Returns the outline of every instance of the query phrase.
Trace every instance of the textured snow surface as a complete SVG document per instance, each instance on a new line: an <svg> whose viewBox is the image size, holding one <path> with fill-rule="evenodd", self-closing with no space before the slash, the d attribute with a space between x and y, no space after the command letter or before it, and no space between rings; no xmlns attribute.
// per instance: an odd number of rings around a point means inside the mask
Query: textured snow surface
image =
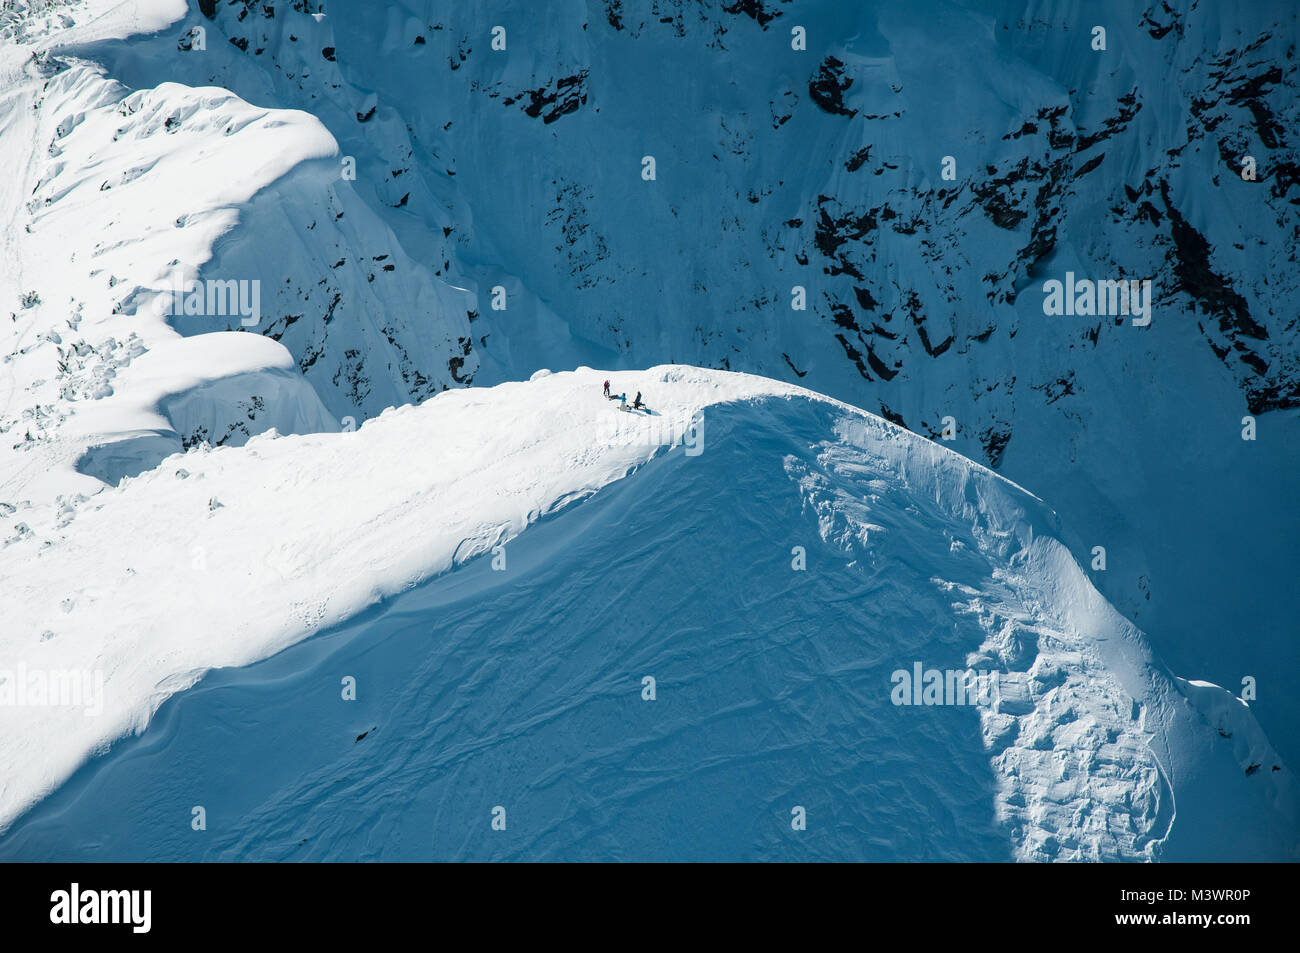
<svg viewBox="0 0 1300 953"><path fill-rule="evenodd" d="M1287 0L1246 4L1114 0L1092 3L956 2L616 0L446 5L439 0L297 2L265 0L197 4L94 1L25 4L9 26L3 154L32 175L7 178L6 300L38 291L39 309L14 309L24 357L0 368L0 408L8 369L18 386L0 429L58 441L57 354L35 335L86 314L84 350L128 333L91 325L159 283L173 259L199 275L262 280L264 319L254 330L283 344L334 419L363 418L459 384L523 380L539 367L643 367L670 361L746 371L803 384L936 437L953 418L956 449L1035 490L1062 512L1077 557L1105 546L1109 565L1094 581L1175 667L1237 689L1248 675L1260 683L1255 712L1292 759L1300 757L1300 644L1286 590L1300 561L1300 518L1292 475L1300 465L1299 246L1297 6ZM1043 316L1041 284L1066 275L1153 280L1153 322L1147 329L1103 318ZM69 209L98 208L84 232L54 226L65 192ZM172 326L190 336L234 323L186 317ZM140 195L162 195L170 205L141 222ZM146 107L139 120L113 113L126 96ZM1258 441L1239 439L1244 414L1257 415ZM807 29L808 50L790 49L791 26ZM808 311L790 310L793 286L807 289ZM1091 49L1093 26L1107 28L1107 51ZM495 25L507 28L508 50L491 49ZM656 158L655 182L640 179L644 155ZM1240 176L1244 155L1258 163L1254 182ZM956 160L956 179L941 178L943 156ZM492 289L507 292L508 309L494 311Z"/></svg>
<svg viewBox="0 0 1300 953"><path fill-rule="evenodd" d="M1296 10L1292 4L711 2L395 3L143 0L19 0L0 14L0 668L94 669L106 677L102 715L55 707L0 707L0 857L1295 858L1300 659L1291 591L1300 556L1297 275ZM1040 284L1067 272L1154 279L1153 325L1042 315ZM914 664L999 671L1005 695L996 708L893 706L889 674ZM163 314L155 306L178 271L184 279L258 281L260 314ZM622 414L598 392L646 392L652 415ZM508 805L509 835L490 840L485 816ZM206 842L187 825L197 803L214 817ZM1211 682L1238 690L1244 675L1260 681L1249 706ZM1106 56L1086 45L1095 21L1109 27ZM1109 551L1106 572L1083 572L1097 544ZM346 674L360 678L358 702L338 700ZM791 806L809 809L809 830L790 831ZM1259 159L1258 182L1239 177L1243 153ZM808 51L789 50L794 23L808 28ZM659 700L641 701L642 676L659 678ZM1257 415L1258 441L1239 439L1245 413ZM489 48L495 24L507 24L508 51ZM808 311L790 310L792 285L807 288ZM957 181L938 177L943 155L956 157ZM934 444L949 415L958 439Z"/></svg>
<svg viewBox="0 0 1300 953"><path fill-rule="evenodd" d="M1155 858L1178 833L1179 809L1222 815L1237 856L1285 856L1295 841L1295 784L1244 708L1217 687L1185 689L1152 660L1142 636L1103 601L1053 534L1054 518L1037 499L972 462L879 419L801 390L746 375L671 367L614 375L615 390L646 393L654 413L622 412L599 394L604 373L585 369L487 389L450 391L421 405L387 412L355 433L253 438L245 446L191 451L93 498L50 546L30 538L0 553L7 590L16 597L4 649L45 668L90 667L107 672L102 717L70 709L18 708L2 734L6 820L57 784L91 751L144 724L158 706L211 668L249 664L316 632L328 635L177 701L141 741L124 743L4 838L6 856L268 857L689 856ZM1004 672L1006 698L994 709L893 706L890 673L914 663ZM453 819L515 802L517 841L481 842ZM786 840L789 807L805 803L826 825L805 844ZM222 819L213 843L187 840L188 797ZM362 704L340 701L342 676L357 675ZM658 700L641 700L642 675L659 679ZM805 546L809 570L792 569L793 546ZM336 625L387 598L359 623ZM505 569L489 568L501 543Z"/></svg>

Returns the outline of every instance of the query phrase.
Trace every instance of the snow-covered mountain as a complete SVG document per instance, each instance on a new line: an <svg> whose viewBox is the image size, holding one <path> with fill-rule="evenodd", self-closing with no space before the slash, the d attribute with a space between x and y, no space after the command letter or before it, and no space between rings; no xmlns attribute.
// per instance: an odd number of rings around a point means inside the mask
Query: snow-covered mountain
<svg viewBox="0 0 1300 953"><path fill-rule="evenodd" d="M615 385L651 396L652 414L621 413L599 393L603 374L585 369L487 389L461 389L380 416L353 434L255 438L242 448L195 449L99 497L64 539L6 576L21 631L61 619L32 656L50 668L106 670L102 716L29 707L0 737L7 766L4 817L61 779L86 752L144 724L155 707L205 672L263 658L306 633L324 633L260 666L233 668L165 704L149 730L88 767L0 838L0 857L183 859L661 858L1028 859L1286 858L1297 839L1296 783L1243 704L1221 688L1176 679L1153 658L1143 636L1104 601L1055 535L1055 516L1033 496L959 455L869 414L786 385L744 375L672 367L615 375ZM982 700L921 680L899 695L900 676L915 669L998 674ZM495 807L505 808L507 838L487 823ZM101 579L108 592L75 591L87 575ZM203 558L178 570L176 555L190 548ZM193 807L205 808L206 831L190 828ZM807 811L807 830L791 829L794 809Z"/></svg>
<svg viewBox="0 0 1300 953"><path fill-rule="evenodd" d="M803 844L808 856L1124 857L1285 855L1294 845L1298 646L1289 590L1300 562L1295 472L1300 456L1297 290L1296 11L1292 4L921 2L907 5L829 0L557 0L547 3L20 0L0 12L0 301L0 584L11 604L0 647L18 658L98 659L111 676L106 719L24 710L0 741L18 767L0 779L0 826L210 667L245 665L336 623L332 645L402 626L404 595L354 624L350 616L418 581L431 606L491 571L465 557L566 502L618 485L519 537L558 564L520 580L534 596L510 630L525 641L572 638L573 679L613 684L579 603L660 605L619 636L676 658L682 636L730 619L722 644L689 640L697 670L726 672L715 702L756 692L742 631L783 656L797 643L774 619L830 641L796 670L830 682L807 718L796 691L771 693L727 744L803 752L786 769L838 792L844 832L893 825L895 840ZM669 466L655 441L605 446L606 403L582 410L599 375L479 389L585 363L618 369L617 387L641 386L678 421L722 399L726 431L746 447ZM875 684L905 646L915 661L973 659L1032 685L1033 708L920 724L858 683ZM659 590L665 571L587 576L570 550L584 518L598 530L583 550L604 563L624 559L618 522L692 539L682 605ZM645 856L646 819L614 827L594 809L578 824L509 848L440 844L441 856L594 855L617 842ZM1150 316L1046 312L1046 282L1151 281ZM283 786L244 791L247 829L214 852L281 856L285 806L310 796ZM771 620L731 598L760 538L779 541ZM807 573L819 590L812 615L785 570L812 513L832 574ZM539 817L573 814L571 784L511 763L508 745L489 758L517 784L546 787ZM916 438L772 380L629 369L670 362L741 371L802 385L895 422ZM709 703L697 695L658 738L707 759ZM89 831L47 826L38 812L0 851L71 845ZM767 833L723 825L695 854L759 855ZM669 808L616 777L615 739L588 783L654 811ZM873 771L837 773L823 724L841 725ZM445 694L416 709L454 739L463 700ZM56 795L117 783L130 745ZM564 716L515 737L556 753L574 727ZM943 799L927 802L912 767L944 762ZM316 708L290 724L353 727L353 713ZM1228 805L1243 820L1214 841L1202 814ZM938 447L986 464L1049 502L1060 525L1025 493ZM495 483L478 479L507 451L550 477L502 467ZM766 530L735 514L750 497L776 512ZM395 741L372 758L438 766ZM757 769L756 789L784 796L775 762ZM171 291L194 278L209 296L191 309ZM191 855L165 831L141 853ZM340 757L325 736L294 768ZM555 648L519 649L516 664L543 668ZM871 731L874 718L899 719L889 748ZM209 704L202 690L178 696L171 712ZM156 801L188 796L160 773ZM520 492L537 496L507 518L498 508ZM669 787L690 776L680 760L660 775ZM485 718L513 718L489 691ZM641 562L676 567L647 542ZM943 843L918 820L964 835ZM168 721L167 751L188 746ZM1248 707L1199 679L1244 692ZM455 487L452 510L427 497Z"/></svg>

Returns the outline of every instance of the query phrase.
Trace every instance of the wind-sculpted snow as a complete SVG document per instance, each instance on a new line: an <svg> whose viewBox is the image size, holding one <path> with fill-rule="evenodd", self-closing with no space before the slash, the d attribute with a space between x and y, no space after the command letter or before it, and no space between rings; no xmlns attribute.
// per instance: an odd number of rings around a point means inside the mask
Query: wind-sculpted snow
<svg viewBox="0 0 1300 953"><path fill-rule="evenodd" d="M281 0L193 5L165 31L78 47L130 88L223 86L250 103L305 111L323 123L357 178L269 192L246 208L221 266L263 278L269 319L256 329L284 343L335 418L362 417L450 386L524 378L539 366L641 366L672 360L781 377L873 410L1034 487L1066 515L1076 556L1104 545L1109 567L1094 580L1127 617L1146 628L1175 665L1235 686L1265 670L1279 672L1279 688L1259 696L1256 709L1285 746L1300 703L1280 686L1300 678L1284 589L1300 556L1289 474L1300 462L1297 426L1296 199L1294 4L1169 4L1122 0L1083 5L912 3L567 2L512 5L332 2L327 12ZM1142 328L1108 315L1045 315L1043 285L1070 272L1088 280L1152 281L1151 325ZM1241 441L1243 415L1259 415L1260 439ZM1093 49L1094 26L1106 29L1106 49Z"/></svg>
<svg viewBox="0 0 1300 953"><path fill-rule="evenodd" d="M7 538L0 540L0 573L11 610L0 638L0 656L40 671L98 671L105 677L102 715L87 718L79 707L5 707L0 753L9 767L0 783L0 818L7 819L71 770L91 749L141 725L158 703L209 668L252 662L387 596L471 558L519 531L528 521L618 478L689 428L692 410L713 400L787 388L754 378L723 384L673 371L661 376L687 379L664 394L655 417L618 413L600 394L594 371L584 375L580 390L570 375L482 390L452 390L423 405L390 410L353 433L279 437L273 430L250 438L244 447L200 442L116 487L6 513Z"/></svg>
<svg viewBox="0 0 1300 953"><path fill-rule="evenodd" d="M9 267L0 284L13 306L0 373L0 455L17 460L5 484L5 498L23 504L41 470L63 473L42 486L84 496L96 488L72 469L112 483L193 442L236 443L274 426L280 433L338 429L340 417L355 420L469 380L476 365L468 347L473 301L406 257L390 232L339 176L338 145L322 125L305 112L254 107L225 89L166 83L134 91L109 78L98 64L70 51L102 41L116 7L101 17L32 40L36 53L25 63L21 46L5 50L4 73L12 79L0 118L8 176L0 191L7 221L4 245ZM130 394L114 396L128 377ZM274 254L263 242L275 234Z"/></svg>
<svg viewBox="0 0 1300 953"><path fill-rule="evenodd" d="M1289 592L1300 558L1294 475L1300 463L1297 285L1296 11L1290 4L955 2L592 0L499 4L275 0L20 0L0 18L0 581L5 599L0 660L103 675L102 714L39 706L0 709L0 826L38 804L0 843L0 854L160 856L1115 858L1294 857L1299 653ZM999 674L995 706L894 706L889 677L916 664ZM1125 282L1152 288L1146 317L1046 307L1049 281ZM190 811L198 784L220 791L233 817L201 848L159 817ZM617 387L648 392L655 415L622 415L594 394L601 375L539 368L613 366ZM513 796L511 839L477 840L466 820ZM352 707L336 702L339 672L372 665L382 687ZM678 445L702 408L723 438L699 456ZM793 380L899 424L772 380L657 365L670 360ZM949 450L985 463L1051 501L1063 526L1035 498ZM148 723L160 706L167 716L101 761L87 757ZM663 670L659 701L640 701L639 678ZM488 553L508 540L511 571L495 573ZM150 763L147 798L131 788L140 761ZM792 805L823 821L792 832ZM246 715L269 698L277 718Z"/></svg>
<svg viewBox="0 0 1300 953"><path fill-rule="evenodd" d="M117 607L138 606L132 624L95 635L109 678L104 719L59 718L59 737L90 745L162 708L140 738L121 742L0 837L4 858L455 859L1158 859L1168 856L1286 857L1296 844L1294 781L1241 705L1210 685L1191 693L1153 661L1140 634L1103 601L1054 535L1055 518L1038 499L957 455L860 411L761 379L677 367L614 376L615 386L648 394L654 415L625 415L598 395L602 374L583 370L485 390L451 392L344 434L273 439L176 458L106 498L75 549L68 540L40 556L42 579L64 577L128 514L158 527L146 551L123 553L134 574L118 583ZM894 672L924 667L999 673L992 705L896 705ZM55 725L45 716L4 735L6 763L32 765L25 744ZM188 544L205 548L207 565L179 586L164 554ZM85 638L81 595L58 633L35 649L50 655ZM314 632L315 636L256 666L218 671L163 704L210 666L249 663ZM22 774L5 792L11 817L32 779ZM507 809L507 831L494 833L485 819L497 804ZM308 478L320 489L298 503L288 488ZM192 805L207 807L207 831L188 828ZM1211 838L1196 826L1211 810L1223 829ZM186 634L159 624L174 612L187 613ZM275 506L275 538L258 538L251 527L266 525ZM793 808L807 810L807 831L791 830ZM356 679L357 702L341 700L346 675ZM163 578L175 595L151 590Z"/></svg>
<svg viewBox="0 0 1300 953"><path fill-rule="evenodd" d="M4 184L8 268L2 283L22 304L5 325L7 344L0 373L0 456L7 464L2 492L12 506L40 506L62 490L68 498L94 493L102 481L140 472L191 442L234 443L274 426L283 432L333 430L339 426L295 367L288 350L268 338L220 333L226 319L193 322L200 336L184 339L170 326L159 292L195 276L195 268L239 219L237 208L265 185L330 154L334 145L323 128L304 114L254 109L222 89L188 89L174 84L132 94L86 63L66 62L45 80L40 69L8 96L3 135L13 174ZM214 302L233 315L236 326L259 321L257 286L242 276L217 296L199 291L206 308Z"/></svg>

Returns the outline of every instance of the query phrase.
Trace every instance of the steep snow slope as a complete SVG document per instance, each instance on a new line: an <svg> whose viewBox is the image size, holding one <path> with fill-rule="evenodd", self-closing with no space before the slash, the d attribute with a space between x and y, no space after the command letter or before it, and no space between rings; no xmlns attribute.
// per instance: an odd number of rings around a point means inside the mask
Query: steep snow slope
<svg viewBox="0 0 1300 953"><path fill-rule="evenodd" d="M254 667L217 672L166 704L141 738L120 743L0 837L0 857L276 859L562 858L1131 859L1294 856L1297 788L1242 704L1214 686L1183 684L1153 660L1141 634L1105 603L1054 535L1055 518L1037 499L970 461L868 414L767 380L679 367L615 375L616 387L646 391L660 416L622 414L598 395L602 374L587 370L443 396L372 420L355 434L256 439L244 447L192 452L101 497L103 506L17 576L25 623L51 614L40 581L74 579L127 524L154 527L147 539L113 546L129 573L114 581L114 624L81 593L52 638L25 646L29 659L85 659L89 639L109 673L104 719L45 711L5 728L4 761L22 768L3 791L9 818L34 794L29 743L61 749L60 767L144 717L170 693L196 682L203 667L251 662L313 631L324 633ZM993 706L896 706L891 674L914 666L999 672ZM194 544L206 550L206 568L178 579L174 564ZM341 700L343 677L357 678L357 703ZM667 422L696 421L678 446ZM193 806L206 808L207 831L190 829ZM341 627L333 621L406 590ZM491 830L494 806L507 808L507 831ZM807 809L808 830L791 830L793 807ZM642 700L645 675L656 678L656 700Z"/></svg>
<svg viewBox="0 0 1300 953"><path fill-rule="evenodd" d="M277 433L334 431L448 387L526 377L539 366L654 364L671 359L762 371L825 390L938 439L943 416L958 426L951 445L1042 492L1066 517L1062 538L1083 564L1103 544L1110 564L1089 579L1147 632L1173 671L1237 687L1245 674L1261 679L1254 712L1293 762L1300 648L1287 595L1297 566L1293 8L1191 4L21 2L0 13L0 578L30 604L0 634L18 653L77 665L101 659L115 686L105 720L28 712L8 736L14 775L0 779L1 818L66 776L92 747L141 722L163 699L209 666L248 663L428 573L395 569L412 533L392 512L358 507L346 436L288 440L268 485L282 487L224 534L227 486L249 494L266 474L247 463L283 441L269 438L231 461L212 491L176 472L163 457ZM1017 856L1232 854L1254 836L1294 844L1285 817L1278 827L1251 799L1277 782L1241 703L1196 684L1116 676L1126 693L1162 698L1160 762L1178 794L1176 834L1161 840L1175 803L1161 796L1154 762L1100 750L1085 771L1104 802L1146 791L1124 835L1093 827L1069 780L1046 781L1056 728L997 771L1028 773L1035 795L999 793L997 839ZM1087 277L1154 277L1153 325L1042 315L1041 281L1072 271ZM153 309L178 267L186 277L259 283L261 314L163 316ZM354 581L334 593L318 578L286 585L337 539L304 526L368 515L382 562L358 579L350 561L336 573ZM446 535L402 566L443 569L456 562L454 542L482 519L488 534L527 515L477 509L428 519ZM643 446L586 460L537 499L539 510L645 462ZM1025 599L1064 613L1042 586L1092 592L1065 563L1043 564ZM424 473L400 475L412 457L386 445L383 494L420 498ZM178 647L172 622L201 597L213 635ZM338 486L352 489L323 503L310 468L324 452ZM1230 796L1248 835L1206 820ZM1167 713L1192 698L1216 735ZM484 418L494 438L512 440L517 412ZM287 501L302 532L267 540ZM87 619L114 616L120 636L85 635ZM160 585L188 564L212 585ZM1259 440L1240 440L1241 415L1259 414ZM1077 812L1062 822L1052 799L1072 790ZM1259 160L1258 181L1241 180L1237 153ZM983 833L950 855L989 856ZM1108 26L1110 49L1086 44L1096 21ZM790 49L792 23L808 28L808 51ZM809 311L791 311L795 283L809 291ZM493 51L490 28L506 24L509 48ZM939 179L940 159L957 159L958 179ZM657 178L641 179L642 156L656 156ZM1194 850L1180 854L1178 831L1192 830Z"/></svg>
<svg viewBox="0 0 1300 953"><path fill-rule="evenodd" d="M65 776L90 749L138 726L169 693L190 685L204 669L255 660L479 552L522 527L529 519L622 475L690 424L690 410L717 397L735 397L783 386L746 378L722 388L706 378L694 386L682 384L674 401L653 418L618 413L598 395L598 382L585 381L588 400L568 409L575 388L546 383L503 385L489 394L474 390L448 391L423 406L390 410L351 434L280 437L270 430L241 447L194 444L188 452L79 502L37 506L9 516L16 529L0 549L7 611L0 656L26 662L33 670L101 670L106 678L102 716L88 718L77 708L6 707L0 749L9 768L0 780L0 820Z"/></svg>
<svg viewBox="0 0 1300 953"><path fill-rule="evenodd" d="M171 328L150 287L166 288L173 270L206 258L215 242L239 219L234 207L297 167L329 154L334 146L325 130L304 114L254 109L223 90L190 90L173 84L132 94L88 63L68 64L56 71L38 59L19 66L21 47L0 50L8 95L0 112L6 173L0 194L5 216L5 268L0 284L15 308L0 328L7 347L0 370L0 490L6 504L18 508L80 499L120 476L137 473L192 442L237 443L271 427L284 432L337 430L338 425L296 368L288 350L267 337L222 332L184 338Z"/></svg>
<svg viewBox="0 0 1300 953"><path fill-rule="evenodd" d="M537 367L684 361L796 380L937 438L952 417L953 447L1040 491L1066 516L1076 556L1104 545L1108 564L1093 580L1126 615L1145 628L1174 666L1238 687L1245 676L1261 679L1257 710L1284 746L1300 718L1300 648L1286 591L1300 558L1293 478L1299 464L1296 171L1296 9L1292 3L1225 4L1112 0L1102 3L872 3L691 0L573 0L551 3L330 2L240 1L190 5L168 29L122 42L105 36L30 38L75 49L131 88L220 86L253 103L310 111L356 164L357 178L268 193L243 210L247 227L205 267L216 276L259 277L267 289L265 333L285 344L334 416L361 418L449 385L523 378ZM1070 273L1091 279L1139 278L1153 281L1151 326L1106 317L1046 317L1042 284ZM1257 441L1240 439L1245 414L1259 415ZM792 310L793 287L806 289L808 310ZM806 30L807 49L791 49L793 28ZM642 179L643 157L655 157L656 179ZM1093 49L1093 27L1106 29L1106 49ZM1245 155L1257 162L1253 181L1240 175ZM505 290L506 311L492 310L495 287Z"/></svg>
<svg viewBox="0 0 1300 953"><path fill-rule="evenodd" d="M341 178L337 144L321 124L306 113L255 107L222 89L166 83L134 92L104 75L103 67L67 52L78 44L111 41L124 32L161 27L183 13L184 4L124 5L56 3L58 29L44 33L22 19L4 29L27 43L0 47L5 96L0 112L5 182L0 187L6 262L0 292L12 307L1 337L0 421L3 499L11 505L76 499L193 443L234 444L272 427L282 433L338 430L339 423L316 394L348 393L369 414L455 384L463 356L469 318L466 294L411 267L385 228ZM168 298L197 277L208 284L200 308ZM295 331L290 328L323 295L333 301ZM377 253L361 261L348 259L359 246ZM294 233L311 237L318 226L325 238L292 243ZM320 362L326 343L339 360ZM302 363L278 340L287 336ZM129 394L114 396L130 377ZM227 328L265 333L230 335ZM273 254L262 239L275 235Z"/></svg>

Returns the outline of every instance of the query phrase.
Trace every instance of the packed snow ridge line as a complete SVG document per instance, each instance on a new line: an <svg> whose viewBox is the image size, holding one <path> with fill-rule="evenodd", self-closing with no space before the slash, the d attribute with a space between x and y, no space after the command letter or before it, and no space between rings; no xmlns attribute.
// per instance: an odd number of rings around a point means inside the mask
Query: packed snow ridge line
<svg viewBox="0 0 1300 953"><path fill-rule="evenodd" d="M0 654L33 670L103 672L102 714L94 718L73 707L32 706L5 711L0 754L11 768L0 787L0 816L6 824L116 737L143 729L163 699L194 684L210 668L249 664L476 557L496 558L525 527L633 474L665 454L700 455L772 400L792 407L825 434L819 445L786 460L755 459L817 514L823 537L870 553L874 496L840 480L870 475L897 496L888 505L917 510L925 534L962 533L941 549L968 545L997 567L998 583L983 591L938 582L953 613L972 615L988 630L983 668L997 660L1019 681L1044 693L981 714L986 745L1004 786L1001 808L1020 856L1155 856L1175 817L1174 802L1187 766L1258 784L1217 792L1293 844L1294 787L1246 709L1219 689L1207 689L1215 705L1176 682L1152 658L1141 634L1108 607L1054 535L1055 518L1039 500L982 466L869 414L796 387L746 375L668 365L641 372L540 372L527 382L446 392L420 405L390 410L353 433L255 436L244 447L196 447L92 497L70 520L35 527L0 551L0 573L16 608L0 644ZM649 411L624 411L600 393L607 378L618 393L643 393ZM1239 779L1241 760L1269 759L1266 774ZM1213 718L1241 750L1214 747ZM1037 652L1016 650L1030 630ZM1184 797L1208 798L1202 785ZM1117 834L1114 811L1127 818Z"/></svg>
<svg viewBox="0 0 1300 953"><path fill-rule="evenodd" d="M188 362L162 350L172 340L139 342L119 333L107 339L99 328L87 341L75 338L84 313L100 320L119 304L123 289L149 286L152 277L170 273L163 257L136 256L134 245L148 246L137 233L99 248L98 241L113 224L114 213L106 197L131 194L131 190L162 183L155 175L177 167L164 164L141 171L144 165L128 153L116 154L109 163L115 176L101 180L93 178L93 163L78 163L78 156L90 156L112 141L113 126L107 120L125 93L111 89L91 68L76 65L49 86L57 97L62 86L68 95L68 109L52 110L41 118L57 120L48 130L52 148L49 164L27 166L40 171L38 177L23 186L41 187L40 199L54 200L32 212L35 254L24 253L24 268L48 255L51 262L70 260L69 250L57 247L70 234L92 235L97 246L71 250L72 255L90 256L121 264L121 275L116 267L102 269L88 266L84 298L77 298L65 312L55 312L65 304L46 293L42 301L28 296L36 285L51 285L51 281L17 284L5 298L32 303L23 332L28 334L13 365L21 386L8 390L33 393L33 403L21 407L22 423L9 429L18 437L33 432L33 440L20 440L18 450L6 443L3 450L30 457L15 471L4 461L6 494L12 480L24 487L58 487L60 496L9 521L16 550L28 535L39 538L49 524L66 527L76 520L78 507L95 498L96 477L112 482L118 475L148 471L168 452L190 443L194 435L223 433L243 415L233 397L250 382L237 377L254 366L289 369L283 353L271 354L265 348L255 352L253 340L231 342L230 347L247 347L250 353L237 355L218 375L204 365L207 349L216 349L217 340L196 339ZM178 2L146 6L97 4L66 7L67 16L55 23L52 16L42 29L69 31L59 42L90 42L143 29L145 25L129 21L142 10L157 17L158 28L173 20L185 12L186 5ZM226 91L164 84L132 95L134 105L144 100L149 108L131 114L141 128L149 118L159 120L148 127L156 142L174 143L183 139L198 96L217 95L211 105L215 113L238 106ZM315 424L282 419L273 421L261 413L253 431L274 425L279 431L333 429L322 423L310 389L297 386L295 395L283 394L271 403L288 408L289 419L305 408L302 418L318 418ZM195 392L187 400L174 389L158 388L150 394L140 378L153 376L143 362L152 357L155 369L173 367L196 372L201 368L210 374L201 380L198 374L179 388ZM68 407L43 396L53 389L74 394L85 393L98 400L119 392L122 399L105 403L101 422L85 432L81 429L98 415L90 413L68 414ZM224 233L231 223L228 204L214 202L210 237ZM208 224L201 216L174 227L167 237L174 241L177 231L202 236ZM7 141L30 141L45 149L46 138L20 126ZM73 478L64 468L50 481L39 477L70 461L78 461L82 471ZM62 123L83 109L96 110L100 122ZM62 363L75 372L53 386L54 377L44 368ZM168 397L167 406L185 408L184 418L160 419L159 411ZM77 213L90 209L110 213L88 223L79 219ZM204 145L210 145L218 126L202 126L202 119L194 121L204 129ZM51 268L52 287L59 287L67 275ZM11 115L24 116L28 102L18 99ZM82 368L84 379L74 371L78 360L91 362ZM278 381L292 387L292 374L278 375ZM195 260L204 261L203 243L197 243ZM181 126L169 123L176 106ZM69 336L67 342L50 339L50 333ZM0 372L0 400L4 399L6 385ZM42 433L59 435L44 444L40 439ZM11 59L3 59L5 76L10 75ZM309 156L300 164L307 173L313 161ZM56 223L55 216L62 216L63 226L41 230ZM228 376L233 387L221 387L221 379ZM135 141L129 136L122 140L124 150ZM128 405L133 408L130 415L116 413ZM238 443L244 436L235 431L231 443ZM227 411L214 414L213 408L225 404ZM231 140L238 139L245 127L239 126ZM211 401L200 399L200 385ZM586 313L603 313L604 309L590 308ZM85 196L93 197L94 204L80 201ZM336 148L325 142L325 154ZM911 411L903 407L909 420L914 419ZM1245 764L1248 769L1257 763L1252 759ZM55 134L68 133L66 142ZM146 223L139 223L141 231L147 232ZM24 190L22 202L32 193ZM81 456L88 446L93 452ZM104 88L107 98L99 99Z"/></svg>
<svg viewBox="0 0 1300 953"><path fill-rule="evenodd" d="M0 185L0 215L8 221L0 243L13 264L0 278L0 296L17 303L0 337L0 500L74 501L94 491L94 481L138 473L192 443L235 444L270 428L284 433L338 430L341 418L365 416L466 381L476 366L464 350L473 298L407 259L395 237L338 174L338 144L318 119L303 111L255 107L226 89L167 83L134 91L107 77L104 67L66 52L88 38L79 26L45 39L64 56L50 73L12 48L0 53L0 71L10 92L0 104L0 139L16 173ZM274 259L248 235L281 235ZM456 354L441 370L420 363L427 354ZM346 400L333 384L347 381ZM308 312L326 319L297 322Z"/></svg>

